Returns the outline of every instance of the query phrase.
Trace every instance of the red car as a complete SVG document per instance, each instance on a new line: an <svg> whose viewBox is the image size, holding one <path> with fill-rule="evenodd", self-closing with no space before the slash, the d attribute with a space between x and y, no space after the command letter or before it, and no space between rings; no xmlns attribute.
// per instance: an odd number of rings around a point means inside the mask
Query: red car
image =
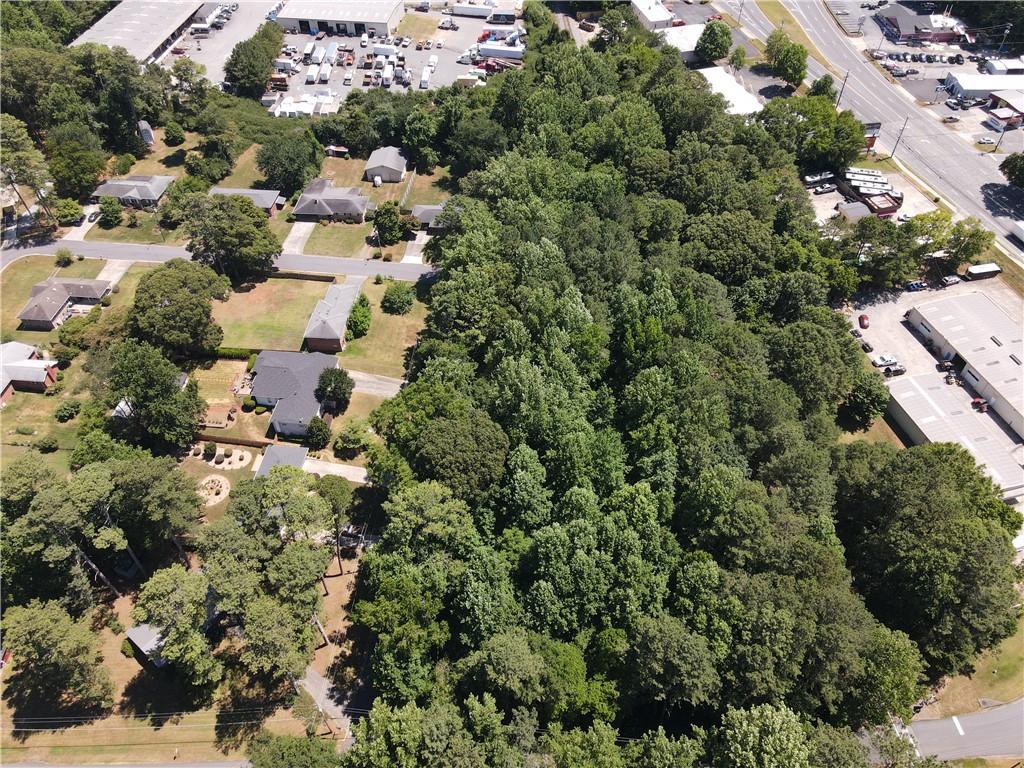
<svg viewBox="0 0 1024 768"><path fill-rule="evenodd" d="M675 27L682 26L686 24L685 20L678 18L672 18L672 26Z"/></svg>
<svg viewBox="0 0 1024 768"><path fill-rule="evenodd" d="M861 314L858 319L859 327L866 330L869 326L869 318L867 314Z"/></svg>

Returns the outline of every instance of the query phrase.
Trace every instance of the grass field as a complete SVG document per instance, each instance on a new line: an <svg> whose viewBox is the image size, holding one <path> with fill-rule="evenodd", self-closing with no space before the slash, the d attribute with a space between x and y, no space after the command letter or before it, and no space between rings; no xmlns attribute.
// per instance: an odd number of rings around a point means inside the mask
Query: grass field
<svg viewBox="0 0 1024 768"><path fill-rule="evenodd" d="M286 220L292 208L291 204L286 204L282 210L274 214L269 220L269 228L279 242L283 244L292 227L292 223Z"/></svg>
<svg viewBox="0 0 1024 768"><path fill-rule="evenodd" d="M132 304L140 281L143 275L156 268L158 264L138 262L132 265L121 278L117 285L117 292L111 295L111 307L126 306Z"/></svg>
<svg viewBox="0 0 1024 768"><path fill-rule="evenodd" d="M972 759L956 760L943 763L950 768L1020 768L1021 762L1019 758L970 758Z"/></svg>
<svg viewBox="0 0 1024 768"><path fill-rule="evenodd" d="M85 259L59 269L54 266L54 257L49 255L23 257L4 268L0 282L0 330L5 340L14 340L36 345L56 341L57 332L17 330L20 322L17 317L28 300L32 286L52 276L70 278L95 278L107 262L97 259Z"/></svg>
<svg viewBox="0 0 1024 768"><path fill-rule="evenodd" d="M373 223L351 224L336 222L324 225L322 224L315 227L304 248L304 253L354 258L369 258L371 247L367 241L373 230Z"/></svg>
<svg viewBox="0 0 1024 768"><path fill-rule="evenodd" d="M316 281L281 279L270 279L245 292L232 292L227 301L213 301L213 317L224 329L223 346L263 349L298 350L301 346L306 323L314 306L326 293L328 283Z"/></svg>
<svg viewBox="0 0 1024 768"><path fill-rule="evenodd" d="M219 182L216 186L247 189L259 187L258 183L264 180L263 174L256 165L256 155L260 145L253 144L238 157L231 174Z"/></svg>
<svg viewBox="0 0 1024 768"><path fill-rule="evenodd" d="M434 39L438 37L438 24L437 17L423 14L407 13L401 18L396 31L398 35L411 37L414 42L419 40Z"/></svg>
<svg viewBox="0 0 1024 768"><path fill-rule="evenodd" d="M411 182L411 173L407 174L404 180L398 183L385 183L375 188L371 182L362 180L366 164L364 159L350 159L334 157L327 157L324 161L320 177L333 179L336 187L359 187L365 195L378 204L388 200L400 200L406 188Z"/></svg>
<svg viewBox="0 0 1024 768"><path fill-rule="evenodd" d="M128 226L129 211L126 211L121 224L109 229L105 229L98 223L90 228L84 238L89 241L105 241L127 243L169 245L180 245L187 241L182 230L165 229L158 226L158 213L149 211L136 211L138 225L134 227Z"/></svg>
<svg viewBox="0 0 1024 768"><path fill-rule="evenodd" d="M841 433L838 442L843 443L848 443L860 440L871 442L888 443L897 448L905 448L905 444L886 417L878 419L865 431L845 431Z"/></svg>
<svg viewBox="0 0 1024 768"><path fill-rule="evenodd" d="M186 152L197 145L200 138L198 134L186 132L184 143L175 147L169 147L164 142L164 128L154 128L155 142L149 155L138 160L131 168L130 175L166 175L181 176L185 174L184 161Z"/></svg>
<svg viewBox="0 0 1024 768"><path fill-rule="evenodd" d="M369 332L364 337L349 341L344 352L340 353L341 365L365 372L399 378L405 375L405 351L414 344L418 333L424 327L427 311L426 306L417 300L407 315L391 315L380 311L380 301L387 284L377 285L368 280L363 286L363 291L370 301L373 314Z"/></svg>
<svg viewBox="0 0 1024 768"><path fill-rule="evenodd" d="M403 205L404 209L410 209L415 205L441 204L450 196L445 188L449 175L448 168L438 167L431 174L417 173L412 183Z"/></svg>

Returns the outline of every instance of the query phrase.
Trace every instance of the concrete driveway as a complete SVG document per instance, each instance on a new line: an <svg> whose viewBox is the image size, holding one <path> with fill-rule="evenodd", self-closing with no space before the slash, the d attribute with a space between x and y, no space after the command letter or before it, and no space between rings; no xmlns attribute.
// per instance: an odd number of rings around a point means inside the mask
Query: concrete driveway
<svg viewBox="0 0 1024 768"><path fill-rule="evenodd" d="M98 220L94 221L89 221L89 215L98 210L98 205L91 204L82 207L85 215L85 219L83 223L71 229L62 239L65 241L79 242L84 240L87 232L95 225Z"/></svg>
<svg viewBox="0 0 1024 768"><path fill-rule="evenodd" d="M382 397L392 397L398 394L405 381L400 379L347 369L355 384L354 391ZM342 359L343 366L345 361Z"/></svg>
<svg viewBox="0 0 1024 768"><path fill-rule="evenodd" d="M307 458L304 462L302 468L305 473L324 475L333 475L342 477L349 481L365 485L368 481L366 469L358 466L337 463L317 459Z"/></svg>
<svg viewBox="0 0 1024 768"><path fill-rule="evenodd" d="M317 222L295 222L284 241L282 247L282 253L291 253L302 254L306 243L317 225Z"/></svg>

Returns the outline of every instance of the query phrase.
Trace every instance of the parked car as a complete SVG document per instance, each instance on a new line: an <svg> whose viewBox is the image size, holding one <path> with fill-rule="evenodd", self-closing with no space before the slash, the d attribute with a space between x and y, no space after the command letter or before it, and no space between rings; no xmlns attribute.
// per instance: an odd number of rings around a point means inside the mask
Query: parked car
<svg viewBox="0 0 1024 768"><path fill-rule="evenodd" d="M870 343L866 341L861 341L861 347L865 353L869 353L873 352L873 347Z"/></svg>
<svg viewBox="0 0 1024 768"><path fill-rule="evenodd" d="M983 145L992 145L996 143L996 141L989 137L983 137L978 139L977 143Z"/></svg>
<svg viewBox="0 0 1024 768"><path fill-rule="evenodd" d="M433 46L433 41L431 40L426 40L424 46L425 50L431 50Z"/></svg>
<svg viewBox="0 0 1024 768"><path fill-rule="evenodd" d="M861 331L858 329L854 328L850 330L851 335L855 338L861 338L863 335Z"/></svg>
<svg viewBox="0 0 1024 768"><path fill-rule="evenodd" d="M920 73L920 70L919 70L915 68L908 68L906 71L907 75L915 75Z"/></svg>
<svg viewBox="0 0 1024 768"><path fill-rule="evenodd" d="M906 368L898 364L886 367L883 371L883 373L886 378L902 375L906 373Z"/></svg>
<svg viewBox="0 0 1024 768"><path fill-rule="evenodd" d="M897 222L907 222L911 220L912 216L907 213L901 213L897 218Z"/></svg>
<svg viewBox="0 0 1024 768"><path fill-rule="evenodd" d="M869 316L866 314L861 314L858 319L858 323L861 329L865 329L869 328Z"/></svg>
<svg viewBox="0 0 1024 768"><path fill-rule="evenodd" d="M73 221L73 226L79 226L85 222L86 218L85 213Z"/></svg>
<svg viewBox="0 0 1024 768"><path fill-rule="evenodd" d="M957 284L961 282L961 278L956 275L950 275L942 278L941 282L944 287L948 287Z"/></svg>
<svg viewBox="0 0 1024 768"><path fill-rule="evenodd" d="M871 357L872 366L881 368L894 366L898 365L898 361L892 354L880 354L872 358Z"/></svg>
<svg viewBox="0 0 1024 768"><path fill-rule="evenodd" d="M94 222L99 218L100 214L101 213L97 210L88 215L88 221L90 222Z"/></svg>
<svg viewBox="0 0 1024 768"><path fill-rule="evenodd" d="M943 118L943 123L956 123L960 121L959 117L952 115L950 115Z"/></svg>
<svg viewBox="0 0 1024 768"><path fill-rule="evenodd" d="M963 65L965 62L964 56L961 54L957 54L955 57L955 63L958 65Z"/></svg>
<svg viewBox="0 0 1024 768"><path fill-rule="evenodd" d="M835 184L826 183L818 186L813 189L813 194L817 195L826 194L835 191L837 188Z"/></svg>
<svg viewBox="0 0 1024 768"><path fill-rule="evenodd" d="M907 71L901 68L897 68L892 71L893 76L898 78L907 77Z"/></svg>
<svg viewBox="0 0 1024 768"><path fill-rule="evenodd" d="M925 290L928 286L922 281L913 281L906 283L905 290L911 292L915 292Z"/></svg>
<svg viewBox="0 0 1024 768"><path fill-rule="evenodd" d="M877 51L872 54L874 59L877 60L882 60L886 58L886 54Z"/></svg>
<svg viewBox="0 0 1024 768"><path fill-rule="evenodd" d="M902 54L902 61L907 62L909 62L911 54L908 52L906 52Z"/></svg>
<svg viewBox="0 0 1024 768"><path fill-rule="evenodd" d="M917 53L913 53L911 56L911 61L914 62L921 62L922 60L922 54Z"/></svg>
<svg viewBox="0 0 1024 768"><path fill-rule="evenodd" d="M958 110L960 107L960 102L956 99L952 98L948 98L943 102L947 107L953 110Z"/></svg>

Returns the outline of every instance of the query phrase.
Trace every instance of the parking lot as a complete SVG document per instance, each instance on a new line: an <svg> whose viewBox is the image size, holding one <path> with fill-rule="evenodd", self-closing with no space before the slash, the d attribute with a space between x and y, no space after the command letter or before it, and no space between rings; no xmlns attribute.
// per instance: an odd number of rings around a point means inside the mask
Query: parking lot
<svg viewBox="0 0 1024 768"><path fill-rule="evenodd" d="M903 175L895 172L885 171L886 178L893 187L894 191L903 193L903 203L899 211L899 215L915 216L935 210L937 206L929 197L924 194ZM829 219L837 214L837 205L846 199L840 191L817 195L808 190L815 213L815 217L819 224L823 224Z"/></svg>
<svg viewBox="0 0 1024 768"><path fill-rule="evenodd" d="M203 65L206 69L207 78L214 83L221 83L224 78L224 66L232 50L236 44L253 36L264 21L267 13L275 4L270 0L249 0L238 3L238 8L222 29L212 29L207 39L197 39L190 36L187 31L171 48L180 47L185 49L184 55ZM169 68L179 56L169 51L161 63Z"/></svg>

